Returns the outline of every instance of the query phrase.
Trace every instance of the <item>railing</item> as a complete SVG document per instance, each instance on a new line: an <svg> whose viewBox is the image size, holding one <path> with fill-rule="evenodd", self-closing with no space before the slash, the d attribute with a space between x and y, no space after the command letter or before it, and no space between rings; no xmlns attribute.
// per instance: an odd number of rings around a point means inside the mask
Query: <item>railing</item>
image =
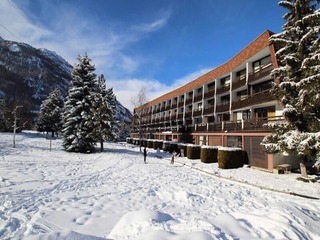
<svg viewBox="0 0 320 240"><path fill-rule="evenodd" d="M193 99L191 98L190 98L186 100L186 105L192 103Z"/></svg>
<svg viewBox="0 0 320 240"><path fill-rule="evenodd" d="M257 72L253 72L249 73L248 78L248 82L251 83L266 76L270 75L271 72L273 68L273 66L271 63L270 65L264 68L260 69L261 70Z"/></svg>
<svg viewBox="0 0 320 240"><path fill-rule="evenodd" d="M214 89L209 91L205 93L204 94L204 99L211 98L215 96L215 90Z"/></svg>
<svg viewBox="0 0 320 240"><path fill-rule="evenodd" d="M261 92L251 95L244 99L235 101L232 102L232 110L242 108L259 104L275 100L274 96L270 93L270 90L266 90L266 91Z"/></svg>
<svg viewBox="0 0 320 240"><path fill-rule="evenodd" d="M197 102L202 100L202 94L200 94L194 97L194 102Z"/></svg>
<svg viewBox="0 0 320 240"><path fill-rule="evenodd" d="M204 109L203 115L204 114L205 115L209 114L213 114L214 112L214 106L210 106L210 107Z"/></svg>
<svg viewBox="0 0 320 240"><path fill-rule="evenodd" d="M216 112L222 112L229 111L230 103L228 103L224 104L216 105Z"/></svg>
<svg viewBox="0 0 320 240"><path fill-rule="evenodd" d="M224 85L219 87L218 89L217 87L217 92L216 93L218 94L226 92L230 90L230 85L228 84L229 85Z"/></svg>
<svg viewBox="0 0 320 240"><path fill-rule="evenodd" d="M196 110L193 112L193 116L196 117L197 116L201 116L202 112L201 108L200 110Z"/></svg>
<svg viewBox="0 0 320 240"><path fill-rule="evenodd" d="M187 125L178 125L166 126L162 124L156 124L145 126L146 127L141 126L141 132L148 132L152 133L154 132L169 131L181 133L189 132L193 132L197 133L202 132L244 132L248 131L249 132L261 131L265 132L269 132L270 130L264 127L264 124L277 121L283 121L283 116L273 116L275 117L263 118L249 119L237 121L226 121L222 122L210 123L195 124L193 125L188 122ZM131 132L139 132L138 128L133 127Z"/></svg>
<svg viewBox="0 0 320 240"><path fill-rule="evenodd" d="M246 85L246 83L245 79L241 80L236 80L236 81L232 83L232 90L234 90L241 87Z"/></svg>

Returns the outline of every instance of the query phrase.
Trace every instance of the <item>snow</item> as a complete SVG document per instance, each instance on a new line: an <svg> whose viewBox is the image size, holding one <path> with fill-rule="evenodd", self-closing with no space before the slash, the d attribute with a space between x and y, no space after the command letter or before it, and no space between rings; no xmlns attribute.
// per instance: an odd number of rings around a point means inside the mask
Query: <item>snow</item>
<svg viewBox="0 0 320 240"><path fill-rule="evenodd" d="M246 167L229 170L219 169L216 163L206 165L199 160L191 160L181 157L177 158L174 164L170 164L170 154L148 149L147 164L143 164L143 154L139 152L139 147L124 143L105 143L105 152L90 154L70 153L63 150L61 139L51 140L51 151L49 150L50 142L45 136L32 132L23 132L16 135L16 148L12 148L12 133L0 133L0 239L78 239L85 240L108 239L161 239L176 240L247 239L320 239L320 200L296 196L292 193L320 198L319 181L315 183L306 183L296 180L299 174L278 175Z"/></svg>
<svg viewBox="0 0 320 240"><path fill-rule="evenodd" d="M9 46L9 50L13 52L20 52L21 51L20 47L16 44L13 44Z"/></svg>

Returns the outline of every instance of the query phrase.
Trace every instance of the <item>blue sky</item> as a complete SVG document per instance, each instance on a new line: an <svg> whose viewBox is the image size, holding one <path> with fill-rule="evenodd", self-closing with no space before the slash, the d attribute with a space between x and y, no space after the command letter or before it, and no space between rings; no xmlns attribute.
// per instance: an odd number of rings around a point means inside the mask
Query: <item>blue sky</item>
<svg viewBox="0 0 320 240"><path fill-rule="evenodd" d="M127 0L0 0L0 36L6 40L22 41L36 47L44 47L57 53L62 56L72 65L76 63L78 54L83 55L86 51L96 67L96 75L104 74L107 80L108 87L112 87L119 101L132 111L131 100L142 87L146 87L149 101L190 81L227 61L267 29L277 33L281 31L285 9L278 6L279 0Z"/></svg>

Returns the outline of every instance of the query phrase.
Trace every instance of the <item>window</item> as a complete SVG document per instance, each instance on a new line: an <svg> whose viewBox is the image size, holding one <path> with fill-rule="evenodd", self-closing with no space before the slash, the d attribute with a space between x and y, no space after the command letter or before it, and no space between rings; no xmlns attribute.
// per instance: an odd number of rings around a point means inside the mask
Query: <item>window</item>
<svg viewBox="0 0 320 240"><path fill-rule="evenodd" d="M245 90L237 92L237 96L239 100L245 100L246 99L248 95L247 90Z"/></svg>
<svg viewBox="0 0 320 240"><path fill-rule="evenodd" d="M228 77L225 77L221 79L220 78L221 86L229 86L230 84L230 76L226 76Z"/></svg>
<svg viewBox="0 0 320 240"><path fill-rule="evenodd" d="M237 72L236 74L237 80L245 80L246 78L246 69L244 69L242 70Z"/></svg>
<svg viewBox="0 0 320 240"><path fill-rule="evenodd" d="M198 103L197 106L197 110L202 110L202 103Z"/></svg>
<svg viewBox="0 0 320 240"><path fill-rule="evenodd" d="M270 80L269 81L263 82L259 84L256 84L252 86L252 93L254 93L252 94L261 92L271 89L272 85L272 82L274 81Z"/></svg>
<svg viewBox="0 0 320 240"><path fill-rule="evenodd" d="M215 89L215 82L211 82L213 83L210 83L207 85L208 89L208 91L211 91Z"/></svg>
<svg viewBox="0 0 320 240"><path fill-rule="evenodd" d="M258 61L253 62L253 66L254 72L258 72L262 69L269 66L271 63L271 57L270 55L268 56L263 58L258 60Z"/></svg>
<svg viewBox="0 0 320 240"><path fill-rule="evenodd" d="M226 104L230 103L230 95L226 95L221 97L221 102L222 104Z"/></svg>
<svg viewBox="0 0 320 240"><path fill-rule="evenodd" d="M210 107L214 106L214 99L211 99L207 101L208 105L208 107Z"/></svg>
<svg viewBox="0 0 320 240"><path fill-rule="evenodd" d="M202 93L202 87L197 90L197 95L201 95Z"/></svg>

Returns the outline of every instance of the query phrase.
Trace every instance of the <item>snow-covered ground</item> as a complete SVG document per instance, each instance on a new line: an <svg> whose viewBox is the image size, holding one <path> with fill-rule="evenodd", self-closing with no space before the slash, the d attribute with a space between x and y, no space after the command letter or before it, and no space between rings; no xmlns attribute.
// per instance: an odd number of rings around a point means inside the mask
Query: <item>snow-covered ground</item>
<svg viewBox="0 0 320 240"><path fill-rule="evenodd" d="M12 148L12 133L0 133L0 239L148 239L189 240L214 239L320 239L320 200L300 197L288 193L294 193L320 198L320 183L306 183L294 180L300 175L293 174L285 175L277 175L245 167L234 170L220 170L216 164L205 164L197 160L189 160L185 158L178 158L175 164L170 164L169 157L166 153L148 149L147 165L143 163L143 157L138 147L121 143L106 143L105 152L92 154L66 153L61 147L61 139L52 141L52 150L48 151L50 141L41 135L29 131L16 135L16 148ZM266 188L288 192L284 193L268 190Z"/></svg>

